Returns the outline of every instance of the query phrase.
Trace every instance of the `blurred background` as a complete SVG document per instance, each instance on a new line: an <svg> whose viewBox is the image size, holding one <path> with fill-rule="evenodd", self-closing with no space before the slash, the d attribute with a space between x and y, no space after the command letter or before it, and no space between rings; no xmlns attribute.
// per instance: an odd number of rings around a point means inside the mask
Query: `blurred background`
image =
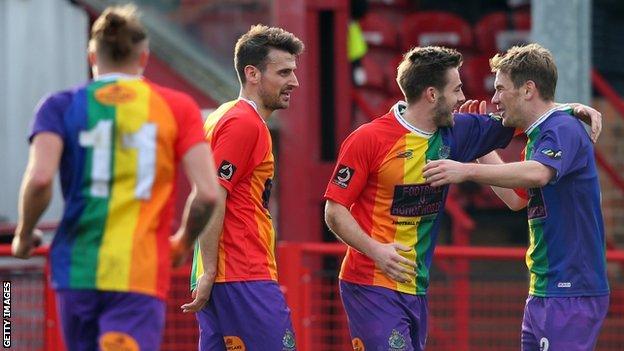
<svg viewBox="0 0 624 351"><path fill-rule="evenodd" d="M412 46L439 45L457 48L465 56L461 72L466 98L490 100L493 93L493 79L487 59L517 43L539 42L553 52L560 70L556 101L586 103L603 112L603 132L596 146L602 189L602 201L609 251L609 272L612 291L610 312L599 340L598 350L624 350L624 302L624 180L624 42L624 2L616 0L258 0L137 0L150 35L152 55L145 76L155 82L183 90L195 98L206 114L224 102L238 97L239 87L233 65L233 47L238 37L256 23L280 26L301 38L307 49L298 61L299 89L295 91L289 110L278 111L270 121L278 172L270 205L278 235L278 263L280 282L289 303L300 350L348 350L351 344L337 288L337 273L345 249L325 227L322 214L324 189L331 173L340 143L354 128L385 113L402 96L394 79L401 54ZM54 295L46 281L45 247L38 251L39 257L26 261L11 260L9 246L17 215L18 190L27 159L29 127L36 104L44 95L82 83L91 77L85 53L90 25L105 7L129 1L86 0L2 0L0 8L0 278L13 281L12 347L18 350L62 350L53 303ZM434 261L429 299L431 314L428 348L432 350L519 350L521 318L528 287L524 255L528 239L525 211L510 212L489 188L471 182L452 187ZM163 350L195 350L198 330L194 317L180 314L178 306L189 299L188 266L174 272ZM41 226L51 234L63 210L58 186L52 203ZM518 160L526 140L520 135L501 153L507 161ZM177 209L181 209L189 186L180 177Z"/></svg>

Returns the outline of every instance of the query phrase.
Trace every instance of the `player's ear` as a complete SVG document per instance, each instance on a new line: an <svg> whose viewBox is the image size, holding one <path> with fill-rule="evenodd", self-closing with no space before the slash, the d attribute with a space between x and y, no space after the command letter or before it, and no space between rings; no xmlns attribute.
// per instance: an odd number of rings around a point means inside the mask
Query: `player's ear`
<svg viewBox="0 0 624 351"><path fill-rule="evenodd" d="M258 84L260 80L261 72L258 68L252 65L246 65L244 69L246 81L254 84Z"/></svg>
<svg viewBox="0 0 624 351"><path fill-rule="evenodd" d="M88 59L90 66L95 66L97 63L97 57L95 52L91 50L89 50L88 53Z"/></svg>
<svg viewBox="0 0 624 351"><path fill-rule="evenodd" d="M535 82L531 80L528 80L521 89L521 92L527 100L533 98L538 91Z"/></svg>
<svg viewBox="0 0 624 351"><path fill-rule="evenodd" d="M423 93L426 100L427 101L431 103L435 103L439 97L440 93L438 91L435 87L427 87L424 91Z"/></svg>

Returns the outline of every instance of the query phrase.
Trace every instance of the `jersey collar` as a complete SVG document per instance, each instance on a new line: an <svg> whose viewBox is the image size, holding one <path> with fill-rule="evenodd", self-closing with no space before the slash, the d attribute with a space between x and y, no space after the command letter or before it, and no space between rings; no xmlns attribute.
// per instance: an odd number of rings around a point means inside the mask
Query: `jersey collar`
<svg viewBox="0 0 624 351"><path fill-rule="evenodd" d="M541 124L556 111L562 110L565 109L565 106L557 106L547 111L542 115L525 130L525 134L528 135L537 127Z"/></svg>
<svg viewBox="0 0 624 351"><path fill-rule="evenodd" d="M433 133L424 131L412 125L407 121L403 117L404 113L407 108L407 103L404 101L398 101L392 108L393 113L396 119L400 124L411 132L416 134L424 138L428 139L436 133Z"/></svg>
<svg viewBox="0 0 624 351"><path fill-rule="evenodd" d="M253 108L259 118L266 124L266 122L259 113L258 110L257 105L253 100L247 99L241 96L240 95L238 99L247 103Z"/></svg>
<svg viewBox="0 0 624 351"><path fill-rule="evenodd" d="M141 79L144 77L141 75L129 75L129 74L113 72L114 73L109 73L101 75L100 75L96 78L94 78L94 81L108 81L120 79L130 80L135 79Z"/></svg>

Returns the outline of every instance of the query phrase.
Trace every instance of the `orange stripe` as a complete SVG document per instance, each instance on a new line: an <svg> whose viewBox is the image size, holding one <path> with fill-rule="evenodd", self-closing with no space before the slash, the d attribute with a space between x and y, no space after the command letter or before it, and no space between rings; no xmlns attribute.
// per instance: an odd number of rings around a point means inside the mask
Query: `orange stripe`
<svg viewBox="0 0 624 351"><path fill-rule="evenodd" d="M152 89L149 102L149 121L157 125L156 173L150 199L142 202L133 244L130 278L130 286L131 290L150 291L155 291L157 287L163 285L158 281L169 278L162 271L168 269L169 264L169 251L168 238L169 230L163 233L166 238L157 238L158 230L160 224L162 211L172 194L175 174L175 162L174 145L177 135L177 125L169 106L164 99Z"/></svg>
<svg viewBox="0 0 624 351"><path fill-rule="evenodd" d="M383 219L389 216L388 209L391 207L393 194L391 189L389 194L383 194L387 198L381 198L382 194L378 193L375 200L373 227L370 235L376 240L383 243L391 243L395 242L395 238L397 225L385 223ZM404 135L396 141L396 142L390 150L381 164L378 182L384 184L403 184L405 158L396 158L397 152L405 150L406 141ZM381 270L376 267L373 284L397 290L397 283L386 276Z"/></svg>
<svg viewBox="0 0 624 351"><path fill-rule="evenodd" d="M275 280L277 279L277 273L274 254L275 248L275 234L272 221L267 218L267 214L263 211L261 206L262 196L264 189L264 185L260 179L266 179L272 175L267 172L255 171L252 179L252 183L250 187L250 194L252 198L260 201L260 206L255 208L255 220L257 224L257 228L259 239L263 245L265 250L265 266L270 277ZM263 163L266 162L273 162L273 157L270 150Z"/></svg>

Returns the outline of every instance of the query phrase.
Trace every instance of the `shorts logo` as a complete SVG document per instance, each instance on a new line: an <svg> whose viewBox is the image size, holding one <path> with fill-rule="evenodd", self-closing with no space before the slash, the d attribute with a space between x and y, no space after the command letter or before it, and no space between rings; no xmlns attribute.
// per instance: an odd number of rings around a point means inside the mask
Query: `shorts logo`
<svg viewBox="0 0 624 351"><path fill-rule="evenodd" d="M128 334L120 332L106 332L99 338L100 349L104 351L138 351L140 350L139 346L137 342L133 337Z"/></svg>
<svg viewBox="0 0 624 351"><path fill-rule="evenodd" d="M355 170L354 169L344 165L340 164L339 165L332 181L335 184L341 187L342 188L347 188L355 172Z"/></svg>
<svg viewBox="0 0 624 351"><path fill-rule="evenodd" d="M560 150L556 152L550 149L545 149L541 150L541 153L552 159L561 159L562 153L562 151Z"/></svg>
<svg viewBox="0 0 624 351"><path fill-rule="evenodd" d="M236 170L236 167L230 162L226 160L223 160L223 161L219 167L218 174L219 172L219 177L225 180L231 180Z"/></svg>
<svg viewBox="0 0 624 351"><path fill-rule="evenodd" d="M288 328L283 336L282 343L284 347L283 349L284 351L291 350L295 350L296 344L295 338L293 333Z"/></svg>
<svg viewBox="0 0 624 351"><path fill-rule="evenodd" d="M353 339L352 340L353 351L365 351L365 347L363 341L359 338L357 337Z"/></svg>
<svg viewBox="0 0 624 351"><path fill-rule="evenodd" d="M572 285L571 282L558 282L557 285L558 288L571 288Z"/></svg>
<svg viewBox="0 0 624 351"><path fill-rule="evenodd" d="M224 341L226 348L227 351L245 351L246 347L243 341L237 336L224 336Z"/></svg>
<svg viewBox="0 0 624 351"><path fill-rule="evenodd" d="M390 347L389 351L401 351L405 350L406 343L403 335L396 330L394 328L388 340L388 343Z"/></svg>

